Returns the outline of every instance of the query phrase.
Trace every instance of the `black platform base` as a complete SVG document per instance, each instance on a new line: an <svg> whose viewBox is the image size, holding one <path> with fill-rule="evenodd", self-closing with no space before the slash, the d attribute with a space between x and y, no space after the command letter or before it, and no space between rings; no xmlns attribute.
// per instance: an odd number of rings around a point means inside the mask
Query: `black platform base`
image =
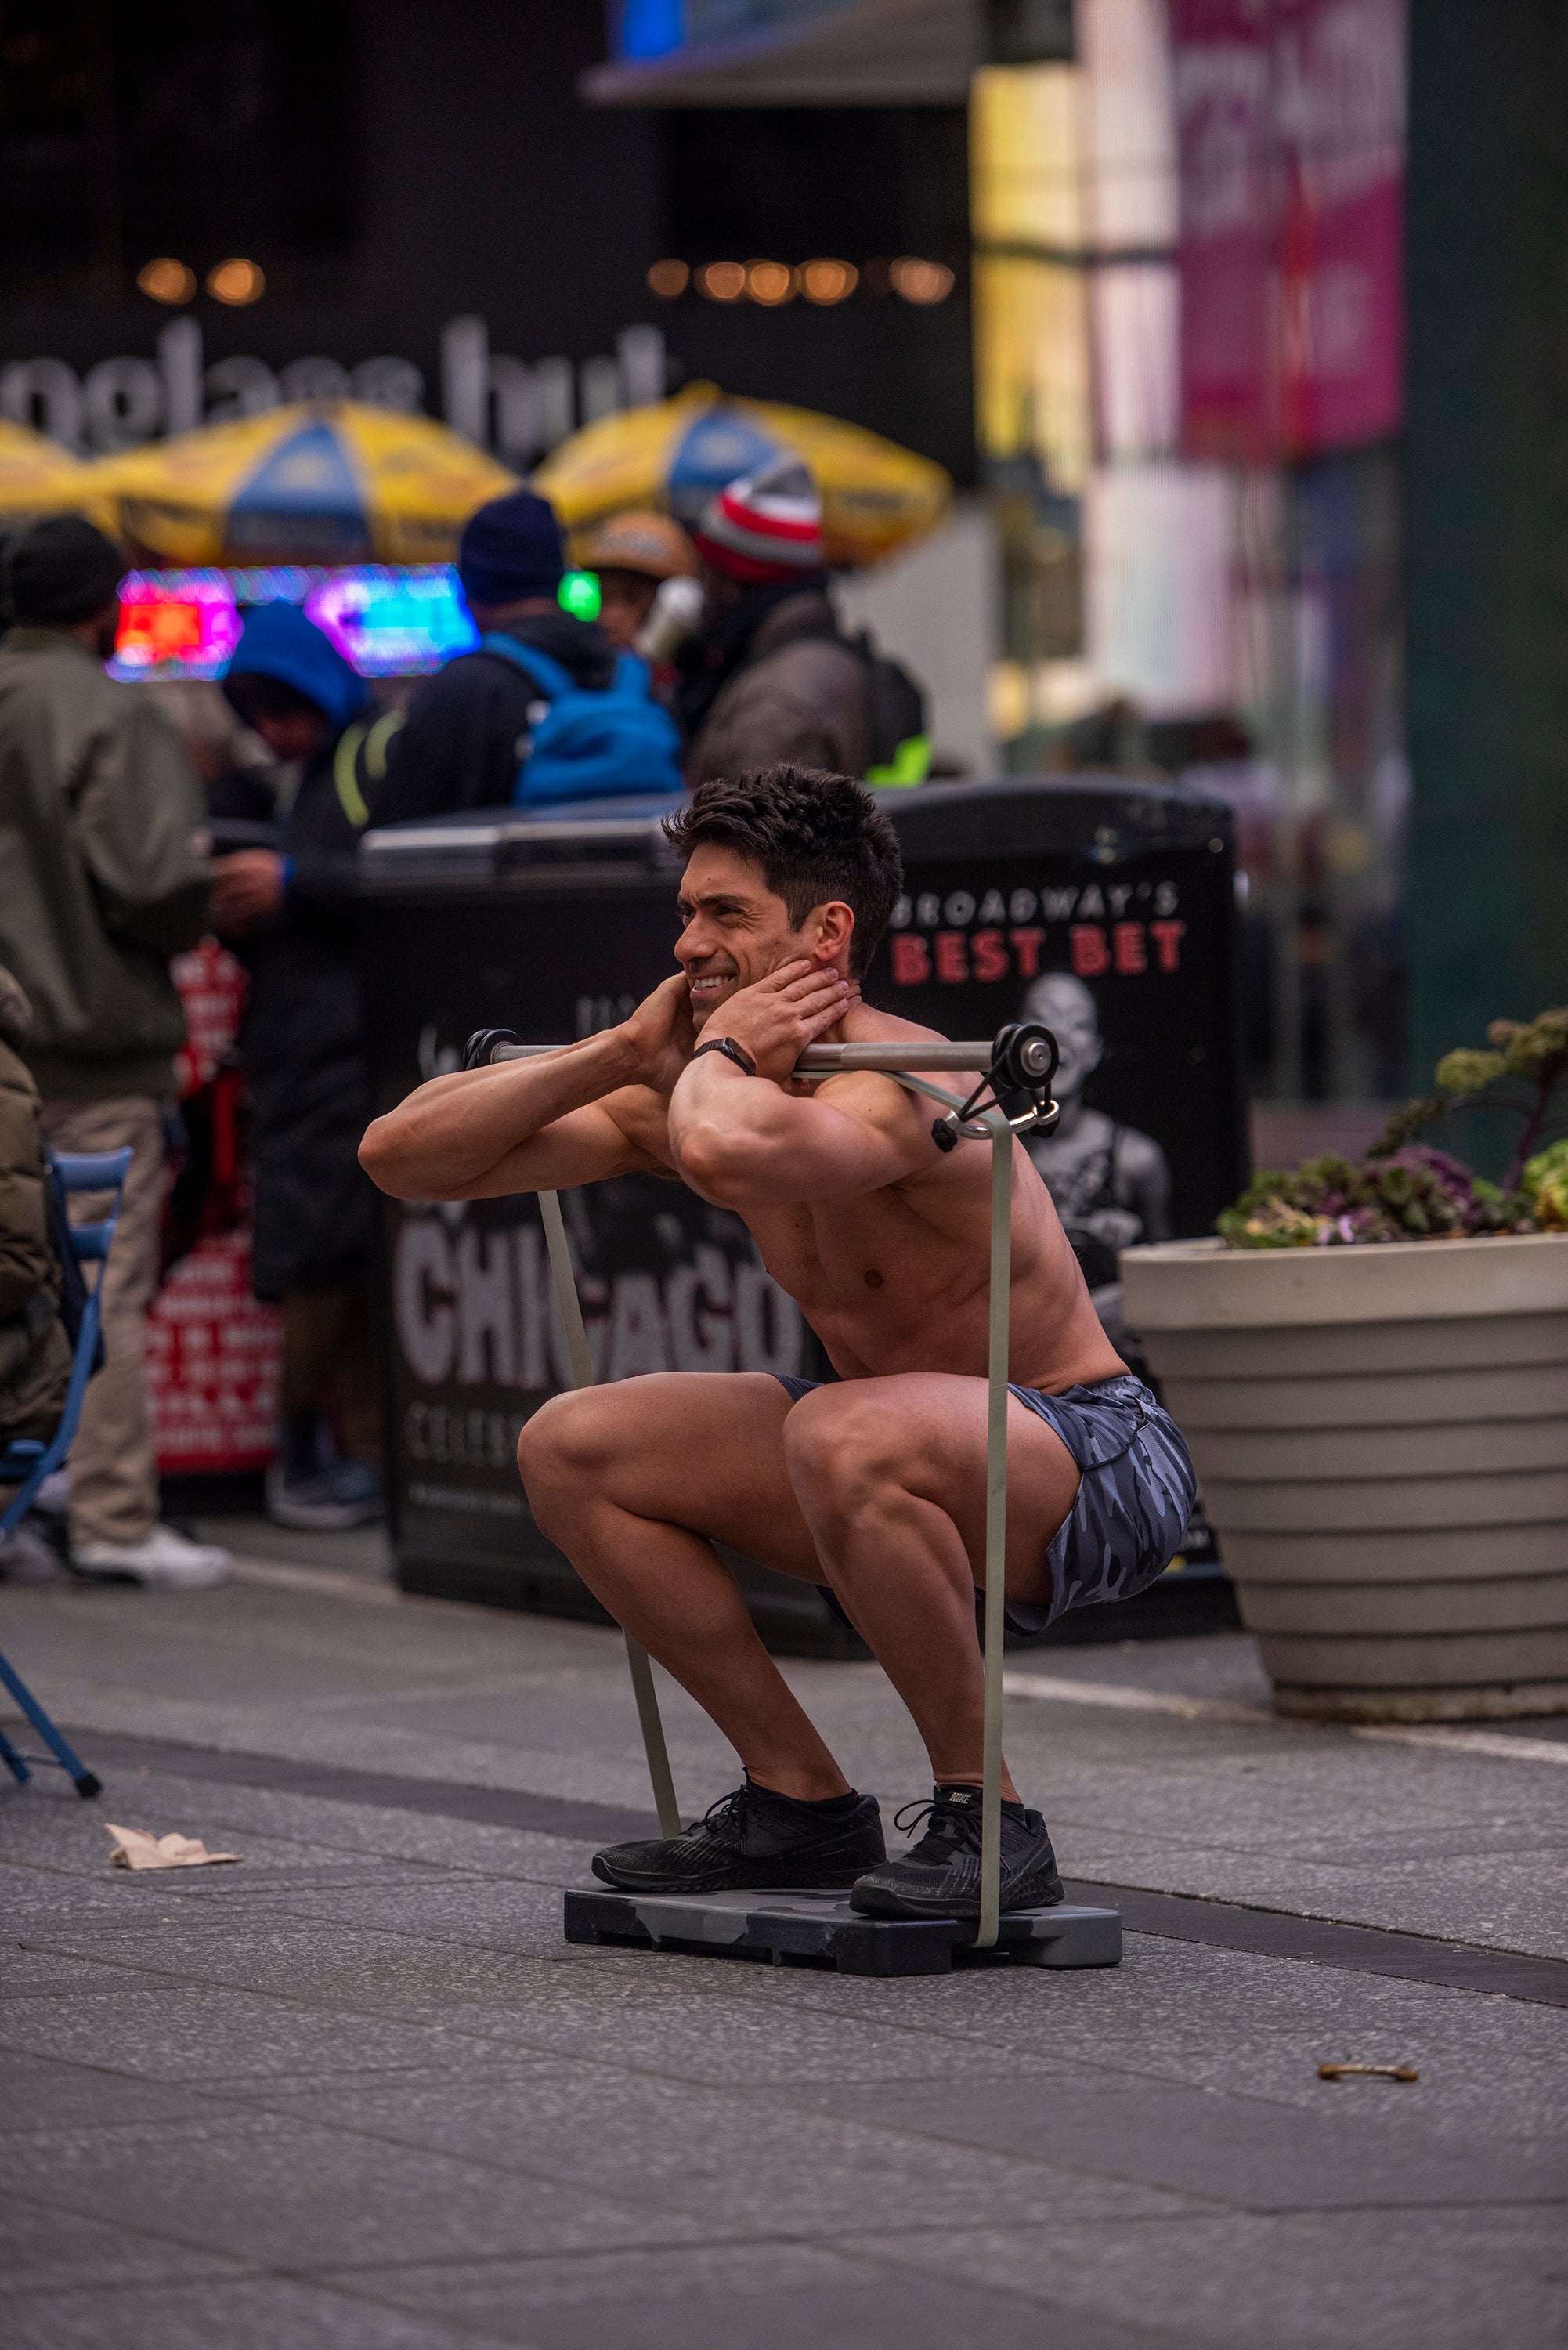
<svg viewBox="0 0 1568 2350"><path fill-rule="evenodd" d="M682 1896L639 1896L595 1887L566 1891L564 1931L567 1942L668 1950L787 1965L831 1968L846 1973L880 1977L948 1973L957 1966L1009 1962L1049 1968L1115 1966L1122 1956L1121 1921L1117 1911L1065 1905L1003 1916L997 1948L977 1952L972 1921L877 1919L852 1911L846 1891L765 1890Z"/></svg>

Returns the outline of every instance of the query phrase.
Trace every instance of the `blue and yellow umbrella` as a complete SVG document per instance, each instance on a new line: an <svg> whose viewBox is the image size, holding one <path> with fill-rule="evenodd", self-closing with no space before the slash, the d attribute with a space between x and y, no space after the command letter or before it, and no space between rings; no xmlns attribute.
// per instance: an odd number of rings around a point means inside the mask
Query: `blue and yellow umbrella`
<svg viewBox="0 0 1568 2350"><path fill-rule="evenodd" d="M96 489L114 504L121 532L141 558L171 567L352 564L369 560L395 566L431 565L452 560L462 525L478 506L517 487L516 477L469 442L427 417L346 401L292 405L171 438L84 468Z"/></svg>
<svg viewBox="0 0 1568 2350"><path fill-rule="evenodd" d="M583 429L560 445L534 473L531 485L551 500L564 526L575 534L628 509L662 509L690 527L716 492L738 476L786 452L804 459L823 496L826 556L831 568L858 568L873 564L934 528L949 509L952 484L944 468L868 431L810 411L722 395L712 384L693 384L671 400L611 415Z"/></svg>
<svg viewBox="0 0 1568 2350"><path fill-rule="evenodd" d="M112 526L112 509L97 490L94 468L82 463L56 442L24 425L0 420L0 530L7 534L40 518L63 513L80 513L100 526Z"/></svg>

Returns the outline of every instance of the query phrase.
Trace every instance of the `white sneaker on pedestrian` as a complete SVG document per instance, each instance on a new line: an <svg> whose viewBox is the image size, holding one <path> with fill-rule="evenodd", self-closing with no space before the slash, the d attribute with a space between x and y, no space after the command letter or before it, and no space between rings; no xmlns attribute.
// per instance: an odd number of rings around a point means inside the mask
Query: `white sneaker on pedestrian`
<svg viewBox="0 0 1568 2350"><path fill-rule="evenodd" d="M232 1555L221 1546L193 1543L169 1525L159 1524L147 1536L136 1544L85 1543L72 1548L71 1565L79 1575L188 1589L209 1587L228 1579Z"/></svg>

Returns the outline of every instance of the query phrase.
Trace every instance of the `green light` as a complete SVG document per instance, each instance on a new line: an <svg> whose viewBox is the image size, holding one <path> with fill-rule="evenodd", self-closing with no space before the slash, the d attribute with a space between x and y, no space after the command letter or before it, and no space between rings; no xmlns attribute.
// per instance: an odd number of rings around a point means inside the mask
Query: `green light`
<svg viewBox="0 0 1568 2350"><path fill-rule="evenodd" d="M558 600L563 609L579 620L591 623L597 619L601 604L600 584L596 573L569 569L563 576L558 591Z"/></svg>

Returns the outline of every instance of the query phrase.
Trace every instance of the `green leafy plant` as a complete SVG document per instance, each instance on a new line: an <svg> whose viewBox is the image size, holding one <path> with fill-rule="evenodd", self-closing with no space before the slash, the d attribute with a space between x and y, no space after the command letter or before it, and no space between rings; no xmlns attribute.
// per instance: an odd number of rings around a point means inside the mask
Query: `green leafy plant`
<svg viewBox="0 0 1568 2350"><path fill-rule="evenodd" d="M1459 1047L1437 1064L1434 1092L1395 1113L1368 1150L1367 1159L1388 1157L1417 1139L1441 1115L1472 1107L1501 1107L1520 1116L1522 1124L1502 1190L1508 1194L1519 1190L1528 1163L1546 1144L1568 1134L1568 1007L1542 1012L1528 1024L1498 1019L1487 1029L1490 1050Z"/></svg>
<svg viewBox="0 0 1568 2350"><path fill-rule="evenodd" d="M1488 1029L1490 1050L1459 1048L1438 1063L1434 1092L1394 1114L1359 1164L1327 1153L1293 1170L1260 1170L1234 1205L1218 1218L1216 1229L1231 1247L1256 1249L1358 1244L1538 1231L1568 1231L1568 1008L1546 1011L1527 1024L1499 1020ZM1518 1114L1521 1128L1505 1182L1500 1187L1478 1177L1463 1162L1419 1139L1439 1116L1461 1109L1496 1107Z"/></svg>

